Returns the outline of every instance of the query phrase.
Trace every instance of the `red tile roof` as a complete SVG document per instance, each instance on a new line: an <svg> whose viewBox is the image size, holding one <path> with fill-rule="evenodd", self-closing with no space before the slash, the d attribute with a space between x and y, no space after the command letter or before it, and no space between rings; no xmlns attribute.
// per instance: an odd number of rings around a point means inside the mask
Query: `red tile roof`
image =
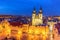
<svg viewBox="0 0 60 40"><path fill-rule="evenodd" d="M15 26L19 26L23 24L20 22L10 22L10 25Z"/></svg>

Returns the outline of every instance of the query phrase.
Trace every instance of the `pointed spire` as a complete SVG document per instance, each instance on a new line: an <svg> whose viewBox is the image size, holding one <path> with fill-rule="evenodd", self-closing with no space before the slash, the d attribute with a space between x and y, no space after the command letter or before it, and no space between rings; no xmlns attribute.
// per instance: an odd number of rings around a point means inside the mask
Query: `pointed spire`
<svg viewBox="0 0 60 40"><path fill-rule="evenodd" d="M40 10L42 10L42 6L41 5Z"/></svg>
<svg viewBox="0 0 60 40"><path fill-rule="evenodd" d="M36 13L36 8L34 7L33 13Z"/></svg>
<svg viewBox="0 0 60 40"><path fill-rule="evenodd" d="M39 13L42 13L42 7L40 7Z"/></svg>
<svg viewBox="0 0 60 40"><path fill-rule="evenodd" d="M35 6L34 9L35 10L36 10Z"/></svg>

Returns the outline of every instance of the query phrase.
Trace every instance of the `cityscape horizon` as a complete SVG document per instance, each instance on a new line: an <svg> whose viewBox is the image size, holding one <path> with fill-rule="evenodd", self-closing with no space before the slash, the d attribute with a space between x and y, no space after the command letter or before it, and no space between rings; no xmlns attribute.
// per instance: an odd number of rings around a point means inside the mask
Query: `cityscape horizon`
<svg viewBox="0 0 60 40"><path fill-rule="evenodd" d="M0 0L0 40L60 40L60 0Z"/></svg>

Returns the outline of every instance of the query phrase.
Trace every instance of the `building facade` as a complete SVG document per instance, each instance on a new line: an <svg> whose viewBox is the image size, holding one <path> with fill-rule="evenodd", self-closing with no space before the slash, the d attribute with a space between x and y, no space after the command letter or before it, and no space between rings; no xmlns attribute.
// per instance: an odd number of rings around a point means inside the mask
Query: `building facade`
<svg viewBox="0 0 60 40"><path fill-rule="evenodd" d="M32 25L38 25L43 24L43 18L42 20L43 16L42 13L42 9L41 7L37 16L36 12L35 8L34 8L32 16Z"/></svg>

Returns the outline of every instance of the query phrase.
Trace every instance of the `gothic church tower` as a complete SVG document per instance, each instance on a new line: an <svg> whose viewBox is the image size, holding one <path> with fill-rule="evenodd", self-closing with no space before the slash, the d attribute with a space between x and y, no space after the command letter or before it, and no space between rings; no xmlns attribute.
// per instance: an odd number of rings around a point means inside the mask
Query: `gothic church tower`
<svg viewBox="0 0 60 40"><path fill-rule="evenodd" d="M42 13L42 9L41 7L37 16L36 13L36 9L34 8L32 16L32 25L35 25L33 26L43 24L43 21L42 16L43 18Z"/></svg>

